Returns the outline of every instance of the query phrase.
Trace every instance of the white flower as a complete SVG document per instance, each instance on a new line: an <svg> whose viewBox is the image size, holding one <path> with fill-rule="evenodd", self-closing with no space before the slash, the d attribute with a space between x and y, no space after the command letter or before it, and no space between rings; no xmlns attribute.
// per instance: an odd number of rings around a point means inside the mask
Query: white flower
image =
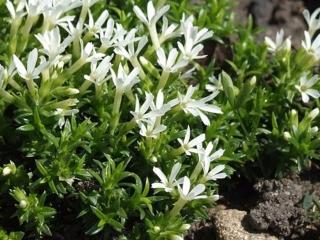
<svg viewBox="0 0 320 240"><path fill-rule="evenodd" d="M171 49L169 53L168 57L167 59L163 48L159 48L157 51L158 62L161 67L162 67L164 71L169 72L176 72L180 69L186 66L189 63L185 60L178 60L177 62L178 52L176 48Z"/></svg>
<svg viewBox="0 0 320 240"><path fill-rule="evenodd" d="M111 68L111 61L113 56L106 56L99 64L99 66L97 61L92 61L91 64L91 70L90 75L84 75L84 78L89 81L95 83L93 84L99 85L103 84L107 79L106 76L110 70Z"/></svg>
<svg viewBox="0 0 320 240"><path fill-rule="evenodd" d="M225 165L219 165L215 167L209 172L210 166L210 164L207 160L206 162L202 162L203 173L203 177L207 180L205 181L211 180L215 181L215 180L219 179L223 179L228 176L227 175L226 173L222 172L225 168Z"/></svg>
<svg viewBox="0 0 320 240"><path fill-rule="evenodd" d="M72 116L80 112L79 111L78 109L67 109L57 108L53 115L58 116L59 118L58 122L58 126L59 126L61 130L62 128L65 124L66 123L65 116Z"/></svg>
<svg viewBox="0 0 320 240"><path fill-rule="evenodd" d="M198 27L194 26L193 25L193 16L190 17L186 19L185 20L184 16L181 22L182 29L185 41L184 45L180 42L178 42L178 46L183 55L186 60L191 61L195 59L200 59L206 57L204 56L199 56L199 54L203 48L203 45L199 43L213 36L213 32L205 28L199 31Z"/></svg>
<svg viewBox="0 0 320 240"><path fill-rule="evenodd" d="M141 9L137 6L134 6L133 10L137 16L142 22L148 26L155 25L160 18L170 9L169 5L166 5L157 10L155 8L152 1L149 1L147 5L147 16L145 16Z"/></svg>
<svg viewBox="0 0 320 240"><path fill-rule="evenodd" d="M290 37L284 40L284 32L282 28L280 31L281 32L277 32L275 42L270 38L269 37L265 37L265 42L267 46L269 51L274 53L275 52L282 50L287 50L287 51L291 49L291 42Z"/></svg>
<svg viewBox="0 0 320 240"><path fill-rule="evenodd" d="M135 45L134 47L135 42L133 41L129 42L128 47L128 51L125 47L121 46L119 46L113 51L117 54L131 61L134 58L138 57L138 56L147 43L148 42L148 38L145 36L139 39L137 48L135 50Z"/></svg>
<svg viewBox="0 0 320 240"><path fill-rule="evenodd" d="M132 42L134 42L140 40L140 38L139 37L135 37L135 32L136 34L137 29L134 28L132 29L128 32L127 31L123 29L122 25L118 24L116 24L116 29L114 29L114 46L117 47L125 47L131 43Z"/></svg>
<svg viewBox="0 0 320 240"><path fill-rule="evenodd" d="M150 106L152 110L149 114L146 115L146 117L148 117L150 113L150 117L156 116L157 117L162 116L171 109L171 106L168 104L164 104L164 95L162 90L160 89L157 94L156 101L155 103L152 101Z"/></svg>
<svg viewBox="0 0 320 240"><path fill-rule="evenodd" d="M185 96L178 93L179 95L178 99L173 100L169 103L172 107L173 106L178 103L185 113L189 113L196 117L199 116L204 124L208 126L210 123L209 118L202 112L207 112L221 114L223 113L219 107L212 104L208 104L206 103L210 101L216 97L218 93L218 91L217 91L202 99L198 100L192 99L192 96L197 88L190 85Z"/></svg>
<svg viewBox="0 0 320 240"><path fill-rule="evenodd" d="M140 122L139 126L140 128L140 135L141 135L148 138L154 138L154 139L158 138L159 134L164 131L165 131L167 127L161 124L156 121L156 117L151 117L153 118L149 118L146 124Z"/></svg>
<svg viewBox="0 0 320 240"><path fill-rule="evenodd" d="M300 77L299 81L299 85L295 85L295 88L300 92L302 97L302 101L305 103L309 102L310 97L315 98L317 98L316 99L320 97L320 94L318 90L312 89L312 88L318 81L319 80L318 75L314 75L311 79L308 79L308 77L306 73L305 73Z"/></svg>
<svg viewBox="0 0 320 240"><path fill-rule="evenodd" d="M102 47L102 48L107 49L113 46L114 42L114 20L111 18L109 18L107 22L107 27L100 30L99 35Z"/></svg>
<svg viewBox="0 0 320 240"><path fill-rule="evenodd" d="M38 16L43 13L48 6L47 5L46 1L40 0L28 0L26 3L26 9L29 16L33 17Z"/></svg>
<svg viewBox="0 0 320 240"><path fill-rule="evenodd" d="M45 27L44 30L46 30L50 28L51 27L55 27L56 25L60 25L64 23L73 21L75 17L67 15L68 16L63 16L65 13L77 7L81 6L81 2L79 1L60 1L48 0L47 2L47 6L43 13L43 17L44 21L43 26Z"/></svg>
<svg viewBox="0 0 320 240"><path fill-rule="evenodd" d="M200 146L198 146L198 155L200 163L208 162L209 164L217 159L219 159L224 154L224 150L223 149L219 149L216 151L212 153L213 147L214 147L212 142L209 142L209 143L205 149Z"/></svg>
<svg viewBox="0 0 320 240"><path fill-rule="evenodd" d="M153 168L153 172L158 176L161 182L159 183L154 183L152 184L152 188L160 189L164 189L164 191L168 192L172 192L174 188L177 184L177 182L176 178L181 168L181 164L180 163L176 163L173 167L170 174L169 178L167 178L160 168L156 168L156 167Z"/></svg>
<svg viewBox="0 0 320 240"><path fill-rule="evenodd" d="M62 54L72 41L72 38L69 36L64 39L62 43L61 42L61 38L60 31L58 27L55 28L49 31L47 31L43 34L39 34L35 35L35 36L44 48L42 51L49 57L49 62L53 64L55 64L59 59L60 54Z"/></svg>
<svg viewBox="0 0 320 240"><path fill-rule="evenodd" d="M178 26L177 24L172 24L169 26L167 17L165 16L163 16L163 18L162 29L161 34L159 38L160 44L161 44L167 40L171 38L177 37L181 34L174 30L176 30Z"/></svg>
<svg viewBox="0 0 320 240"><path fill-rule="evenodd" d="M304 33L305 37L305 39L306 40L302 41L302 46L306 51L311 53L316 59L317 60L319 60L320 58L320 35L318 35L312 42L309 32L305 31Z"/></svg>
<svg viewBox="0 0 320 240"><path fill-rule="evenodd" d="M185 176L183 179L182 186L182 190L179 184L178 186L178 190L180 195L180 199L182 199L185 201L191 201L197 199L204 199L208 197L205 195L199 195L205 191L205 185L201 184L196 185L190 192L190 189L191 185L190 180L189 178Z"/></svg>
<svg viewBox="0 0 320 240"><path fill-rule="evenodd" d="M218 79L213 75L209 77L209 82L212 84L206 84L205 87L208 92L216 92L218 90L223 90L223 86L221 82L221 78Z"/></svg>
<svg viewBox="0 0 320 240"><path fill-rule="evenodd" d="M317 8L310 16L310 12L306 9L303 11L303 15L306 21L308 26L308 30L311 36L313 36L316 31L320 29L320 18L316 18L319 17L320 9L320 8Z"/></svg>
<svg viewBox="0 0 320 240"><path fill-rule="evenodd" d="M134 85L140 81L138 78L139 70L138 68L134 68L130 73L128 76L127 73L126 73L121 63L120 64L118 68L118 73L116 74L113 69L111 69L111 73L113 82L116 87L117 91L124 93L125 92L129 91Z"/></svg>
<svg viewBox="0 0 320 240"><path fill-rule="evenodd" d="M160 48L160 42L159 37L157 31L156 24L159 19L170 9L169 5L166 5L157 10L155 9L152 1L149 1L147 5L147 16L144 15L144 14L138 6L134 6L134 8L133 9L139 19L148 27L150 35L153 45L154 49L156 50Z"/></svg>
<svg viewBox="0 0 320 240"><path fill-rule="evenodd" d="M10 14L12 20L14 21L22 18L26 13L24 10L26 2L24 1L19 1L15 9L13 3L9 0L6 1L6 6Z"/></svg>
<svg viewBox="0 0 320 240"><path fill-rule="evenodd" d="M87 43L85 47L83 47L83 43L82 39L80 39L81 53L81 57L80 57L83 61L88 63L89 62L101 60L105 55L106 54L101 53L97 53L94 46L92 42Z"/></svg>
<svg viewBox="0 0 320 240"><path fill-rule="evenodd" d="M146 121L147 117L145 115L151 105L153 99L153 95L149 93L146 93L146 99L144 103L143 103L141 107L140 104L137 94L136 96L135 111L130 111L130 112L133 116L137 124L140 124L142 120L143 121Z"/></svg>
<svg viewBox="0 0 320 240"><path fill-rule="evenodd" d="M13 60L16 67L19 75L20 75L20 77L28 81L39 78L40 73L47 67L47 62L40 64L37 68L36 65L38 58L38 50L35 48L29 53L27 61L27 69L16 55L13 56Z"/></svg>
<svg viewBox="0 0 320 240"><path fill-rule="evenodd" d="M205 134L202 134L198 136L190 141L190 136L191 134L190 127L188 126L184 140L178 138L178 142L179 142L181 146L184 150L186 154L187 155L191 155L192 152L195 153L199 151L195 148L192 147L197 146L200 144L202 144L203 141L205 141Z"/></svg>
<svg viewBox="0 0 320 240"><path fill-rule="evenodd" d="M104 10L100 15L96 21L96 23L94 20L91 12L90 10L88 14L89 18L89 23L85 25L89 32L93 34L97 37L96 33L101 31L103 25L106 21L109 15L108 11L106 10Z"/></svg>
<svg viewBox="0 0 320 240"><path fill-rule="evenodd" d="M81 38L83 30L82 28L79 28L73 25L72 21L68 21L64 23L61 23L60 26L66 30L67 33L68 31L69 36L73 39L71 40L79 39Z"/></svg>

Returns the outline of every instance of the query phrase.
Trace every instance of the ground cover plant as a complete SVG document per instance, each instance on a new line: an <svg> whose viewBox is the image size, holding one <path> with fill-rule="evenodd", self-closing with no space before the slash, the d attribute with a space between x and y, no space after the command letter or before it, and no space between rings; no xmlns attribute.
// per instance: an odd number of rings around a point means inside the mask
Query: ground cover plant
<svg viewBox="0 0 320 240"><path fill-rule="evenodd" d="M304 12L308 26L303 43L296 49L292 49L290 37L285 38L282 30L274 40L267 37L265 43L256 43L255 30L250 19L247 27L236 26L231 9L232 2L225 0L208 0L203 3L190 5L190 1L144 1L54 0L0 1L1 27L0 54L0 142L1 148L0 239L40 239L61 233L74 232L85 239L182 239L195 219L206 218L206 208L212 207L219 198L217 181L238 172L249 179L265 176L282 176L288 172L299 172L317 163L319 156L319 134L317 125L319 99L317 68L320 56L319 11L312 14ZM215 58L209 59L208 45L224 46L232 51L232 56L221 64Z"/></svg>

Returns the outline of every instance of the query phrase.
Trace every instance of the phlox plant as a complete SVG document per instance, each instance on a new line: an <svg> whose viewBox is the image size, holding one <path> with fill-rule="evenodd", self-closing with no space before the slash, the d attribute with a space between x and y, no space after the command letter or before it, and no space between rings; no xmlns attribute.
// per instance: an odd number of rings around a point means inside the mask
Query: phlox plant
<svg viewBox="0 0 320 240"><path fill-rule="evenodd" d="M219 90L207 91L199 83L190 83L201 67L197 61L205 58L203 42L213 39L213 30L197 26L193 12L184 12L176 5L172 4L174 11L170 14L171 3L165 1L127 2L131 9L120 10L115 2L107 3L97 0L41 1L11 1L1 2L2 22L6 23L2 31L0 76L1 90L1 144L3 151L1 206L7 209L1 216L1 222L12 218L12 225L3 224L3 228L12 232L3 231L3 235L10 239L39 238L57 233L64 227L58 222L63 221L65 215L70 215L79 226L79 231L93 239L109 239L113 237L124 239L182 239L195 217L205 215L205 207L213 204L218 198L216 180L227 177L227 168L222 159L224 151L219 144L219 139L206 137L205 130L215 116L224 114L216 100ZM225 1L211 1L210 6L213 11L220 12ZM209 21L202 12L202 24ZM223 12L219 21L224 21ZM71 200L73 205L66 207Z"/></svg>
<svg viewBox="0 0 320 240"><path fill-rule="evenodd" d="M309 27L301 46L292 51L290 37L285 38L283 30L278 33L275 41L267 37L265 43L257 43L251 20L246 27L237 26L230 11L231 3L226 0L208 0L201 4L190 5L189 1L146 1L52 0L0 1L1 25L0 56L0 96L1 192L0 236L4 239L38 239L65 231L64 223L68 222L77 227L77 234L92 239L182 239L196 219L206 217L206 208L214 205L219 198L217 181L239 171L249 178L259 176L257 169L264 175L282 176L286 171L300 171L309 167L319 156L319 134L317 126L318 106L318 77L315 73L319 58L319 37L315 35L320 25L316 15L304 14ZM206 49L207 45L224 46L234 53L222 68Z"/></svg>

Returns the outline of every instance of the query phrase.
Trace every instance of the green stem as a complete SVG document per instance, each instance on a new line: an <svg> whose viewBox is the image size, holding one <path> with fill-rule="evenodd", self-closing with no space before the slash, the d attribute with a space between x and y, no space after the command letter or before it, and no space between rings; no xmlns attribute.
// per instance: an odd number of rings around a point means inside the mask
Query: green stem
<svg viewBox="0 0 320 240"><path fill-rule="evenodd" d="M161 75L157 88L157 93L161 88L162 90L165 86L170 75L170 72L165 70L164 70Z"/></svg>
<svg viewBox="0 0 320 240"><path fill-rule="evenodd" d="M117 127L119 123L120 113L119 111L120 109L123 93L124 92L120 91L116 90L116 92L113 105L112 116L113 118L111 124L112 128L111 129L111 133L114 134L115 130Z"/></svg>
<svg viewBox="0 0 320 240"><path fill-rule="evenodd" d="M130 61L133 66L134 67L139 69L140 70L139 72L139 76L141 79L145 79L146 77L146 75L137 58L138 57L133 57L135 58L130 59Z"/></svg>
<svg viewBox="0 0 320 240"><path fill-rule="evenodd" d="M182 146L178 147L180 148L174 149L169 153L170 157L175 157L180 155L184 153L185 151L183 147Z"/></svg>
<svg viewBox="0 0 320 240"><path fill-rule="evenodd" d="M66 75L71 75L80 69L86 62L85 63L84 59L80 58L68 69L67 69L66 73L68 74Z"/></svg>
<svg viewBox="0 0 320 240"><path fill-rule="evenodd" d="M85 80L79 89L80 93L80 96L84 94L87 89L92 85L92 82L87 80Z"/></svg>
<svg viewBox="0 0 320 240"><path fill-rule="evenodd" d="M156 26L157 25L153 24L148 27L149 29L151 39L153 44L154 50L158 50L160 47L160 45L158 35L156 28Z"/></svg>
<svg viewBox="0 0 320 240"><path fill-rule="evenodd" d="M180 214L181 209L186 205L187 201L185 199L179 198L179 199L175 204L173 208L170 212L170 215L173 217L175 217Z"/></svg>
<svg viewBox="0 0 320 240"><path fill-rule="evenodd" d="M196 180L198 177L200 173L202 168L201 163L199 160L194 170L191 175L190 179L192 180Z"/></svg>

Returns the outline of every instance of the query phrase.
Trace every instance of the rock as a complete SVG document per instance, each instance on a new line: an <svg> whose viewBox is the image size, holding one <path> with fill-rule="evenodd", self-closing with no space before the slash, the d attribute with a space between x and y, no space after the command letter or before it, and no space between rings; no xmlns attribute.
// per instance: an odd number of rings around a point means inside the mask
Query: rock
<svg viewBox="0 0 320 240"><path fill-rule="evenodd" d="M249 223L252 228L259 231L268 230L273 232L280 236L289 237L298 229L304 229L308 223L305 210L299 204L302 200L304 196L304 191L303 186L288 179L283 179L279 181L275 180L265 180L257 183L254 187L261 195L260 201L258 203L249 213L247 218Z"/></svg>
<svg viewBox="0 0 320 240"><path fill-rule="evenodd" d="M214 224L216 228L217 236L217 240L278 240L278 238L263 233L257 234L259 233L252 233L247 231L245 216L248 214L244 211L240 211L235 209L229 209L227 210L218 210L215 214L213 218Z"/></svg>

